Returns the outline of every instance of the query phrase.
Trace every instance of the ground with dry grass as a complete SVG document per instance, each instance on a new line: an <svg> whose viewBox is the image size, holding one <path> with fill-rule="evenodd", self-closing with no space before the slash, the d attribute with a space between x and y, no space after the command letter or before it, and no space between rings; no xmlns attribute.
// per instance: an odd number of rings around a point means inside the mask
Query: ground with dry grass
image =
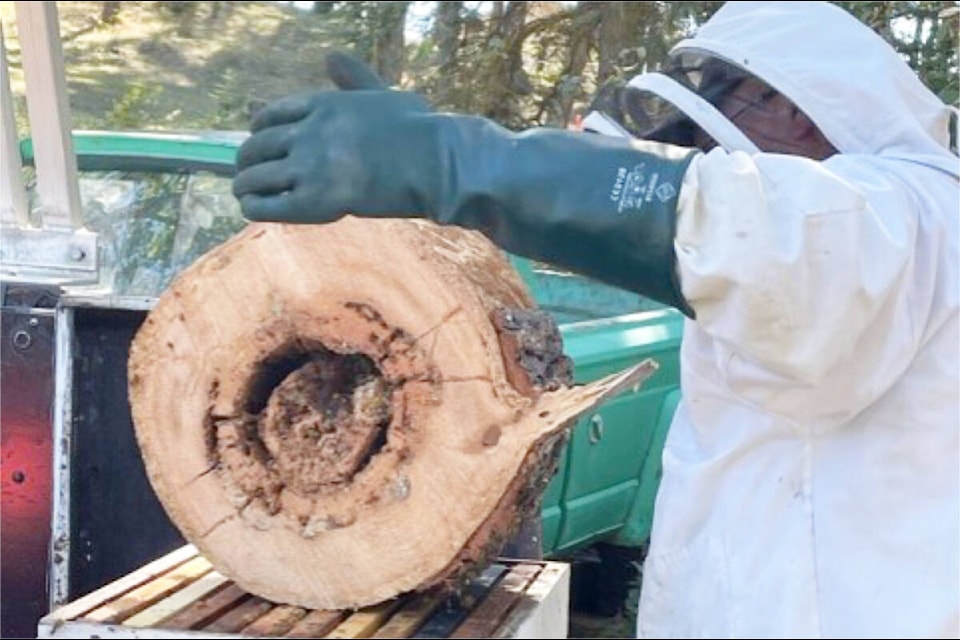
<svg viewBox="0 0 960 640"><path fill-rule="evenodd" d="M216 3L201 3L188 15L170 13L154 2L123 2L113 22L100 21L102 2L59 2L58 6L71 109L76 129L245 129L250 111L264 102L292 92L314 89L326 83L322 58L329 50L350 48L342 25L329 17L321 17L274 2L223 2L215 12L212 8ZM15 28L13 2L2 2L0 8L5 34L20 127L26 129L19 39Z"/></svg>

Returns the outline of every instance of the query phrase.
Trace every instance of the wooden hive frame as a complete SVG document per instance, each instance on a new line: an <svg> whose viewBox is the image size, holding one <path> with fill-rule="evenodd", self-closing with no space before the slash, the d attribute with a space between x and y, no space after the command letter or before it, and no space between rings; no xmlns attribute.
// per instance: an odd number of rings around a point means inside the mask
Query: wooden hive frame
<svg viewBox="0 0 960 640"><path fill-rule="evenodd" d="M282 638L423 638L566 637L569 584L569 566L561 562L500 559L489 566L457 596L447 596L438 590L409 594L354 611L313 610L270 602L247 592L216 571L194 546L188 544L93 592L59 608L39 620L38 638L225 638L248 637Z"/></svg>

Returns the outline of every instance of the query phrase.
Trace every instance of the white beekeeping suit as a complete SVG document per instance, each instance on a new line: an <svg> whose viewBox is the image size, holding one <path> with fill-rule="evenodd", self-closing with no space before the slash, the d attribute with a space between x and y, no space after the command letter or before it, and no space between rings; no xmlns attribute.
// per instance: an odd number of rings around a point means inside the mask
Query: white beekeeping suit
<svg viewBox="0 0 960 640"><path fill-rule="evenodd" d="M631 84L666 100L708 132L721 146L694 160L684 179L675 245L682 291L697 316L686 323L682 349L682 400L666 443L650 551L644 569L637 633L647 637L928 637L960 635L960 444L958 280L958 158L948 150L951 110L932 94L883 40L840 8L824 3L728 3L693 37L674 48L676 58L720 58L765 81L802 109L840 152L821 163L797 156L763 153L705 100L664 74L647 74Z"/></svg>
<svg viewBox="0 0 960 640"><path fill-rule="evenodd" d="M372 217L403 215L478 230L505 250L586 275L672 305L688 315L681 355L683 397L663 453L663 474L640 602L639 632L647 636L842 637L960 636L960 351L958 253L958 159L949 149L950 109L937 99L881 38L832 3L749 3L726 4L692 39L677 46L675 75L648 75L631 82L639 96L658 96L662 109L628 111L633 120L658 135L647 141L623 141L546 128L513 133L484 118L434 112L418 96L386 89L370 70L341 56L327 58L340 91L283 98L259 113L239 154L234 191L248 219L319 224L350 215Z"/></svg>

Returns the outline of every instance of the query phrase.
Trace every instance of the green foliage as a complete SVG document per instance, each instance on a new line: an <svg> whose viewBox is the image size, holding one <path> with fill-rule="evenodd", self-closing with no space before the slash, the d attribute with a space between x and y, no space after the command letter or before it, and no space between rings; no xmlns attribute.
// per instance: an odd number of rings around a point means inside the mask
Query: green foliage
<svg viewBox="0 0 960 640"><path fill-rule="evenodd" d="M932 1L904 2L835 2L870 26L888 41L902 55L928 86L946 103L960 106L960 75L958 71L958 36L960 32L960 6L955 2Z"/></svg>
<svg viewBox="0 0 960 640"><path fill-rule="evenodd" d="M228 130L241 128L245 125L248 115L248 106L245 96L242 75L233 67L225 69L210 92L216 106L215 111L211 114L210 123L210 128Z"/></svg>
<svg viewBox="0 0 960 640"><path fill-rule="evenodd" d="M86 126L166 128L245 128L252 106L291 93L327 86L322 56L332 49L349 50L367 60L391 83L422 92L438 108L488 116L513 129L537 125L564 126L608 82L620 82L641 71L659 69L672 45L693 33L723 2L355 2L317 2L305 11L287 3L247 2L125 2L122 9L91 30L90 15L100 15L107 2L59 3L76 122ZM887 39L945 102L960 104L958 65L959 3L926 0L910 2L837 2Z"/></svg>
<svg viewBox="0 0 960 640"><path fill-rule="evenodd" d="M139 82L134 82L129 85L126 90L114 103L107 116L107 122L110 128L121 130L143 128L148 124L148 114L154 111L157 99L163 90L162 86L153 84L149 85Z"/></svg>

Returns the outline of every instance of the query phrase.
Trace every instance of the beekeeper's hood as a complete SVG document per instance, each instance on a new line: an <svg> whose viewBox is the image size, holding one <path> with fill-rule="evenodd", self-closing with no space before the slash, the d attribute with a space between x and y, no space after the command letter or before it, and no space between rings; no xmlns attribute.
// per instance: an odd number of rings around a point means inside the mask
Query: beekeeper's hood
<svg viewBox="0 0 960 640"><path fill-rule="evenodd" d="M671 67L664 73L647 73L634 78L627 93L634 134L690 145L691 119L727 150L758 151L755 145L710 103L718 93L729 89L746 74L754 75L799 106L840 153L880 155L921 163L957 175L960 164L952 149L951 131L955 131L955 112L924 86L898 53L869 28L835 5L818 2L729 2L704 24L694 37L681 42L671 50Z"/></svg>

